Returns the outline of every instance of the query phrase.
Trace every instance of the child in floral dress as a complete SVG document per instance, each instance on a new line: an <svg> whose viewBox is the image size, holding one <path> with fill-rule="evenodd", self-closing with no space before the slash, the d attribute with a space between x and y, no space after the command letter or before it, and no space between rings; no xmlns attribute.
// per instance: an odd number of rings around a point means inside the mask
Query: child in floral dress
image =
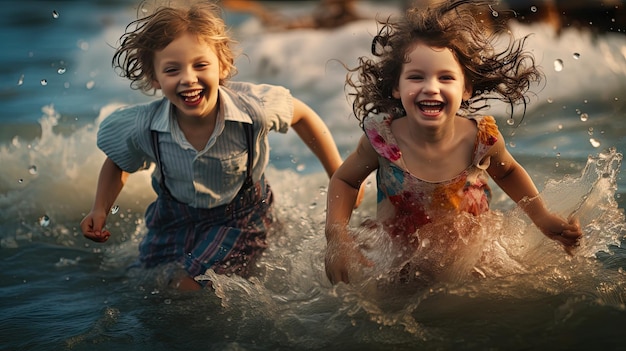
<svg viewBox="0 0 626 351"><path fill-rule="evenodd" d="M494 46L495 35L480 26L472 12L477 9L488 10L489 3L461 0L455 0L427 9L410 9L399 22L381 22L382 27L373 41L372 52L379 59L359 58L360 66L351 71L359 77L349 76L347 83L353 90L353 109L365 132L356 149L334 174L329 185L326 224L326 273L331 283L350 282L349 265L355 262L368 266L374 265L361 252L348 225L361 183L376 169L377 190L377 222L370 221L370 226L379 224L407 253L420 246L424 236L447 241L454 234L440 229L470 216L478 216L489 211L491 192L488 182L489 176L514 201L519 204L540 230L548 237L561 243L569 253L577 244L582 234L576 218L564 219L547 209L529 175L507 150L494 118L478 114L489 99L499 99L511 104L526 102L526 94L531 84L543 78L532 56L524 50L524 39L510 41L509 45L499 51Z"/></svg>

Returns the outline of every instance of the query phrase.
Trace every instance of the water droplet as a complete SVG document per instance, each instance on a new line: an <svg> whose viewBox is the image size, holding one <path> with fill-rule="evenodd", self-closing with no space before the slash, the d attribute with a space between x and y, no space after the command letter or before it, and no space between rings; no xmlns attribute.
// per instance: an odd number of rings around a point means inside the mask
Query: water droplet
<svg viewBox="0 0 626 351"><path fill-rule="evenodd" d="M317 203L315 202L314 202L309 205L309 209L315 209L317 207Z"/></svg>
<svg viewBox="0 0 626 351"><path fill-rule="evenodd" d="M588 116L589 117L587 113L582 113L580 116L580 120L584 122L588 120Z"/></svg>
<svg viewBox="0 0 626 351"><path fill-rule="evenodd" d="M507 124L511 126L515 124L515 120L513 118L509 118L507 121Z"/></svg>
<svg viewBox="0 0 626 351"><path fill-rule="evenodd" d="M47 227L50 223L50 219L47 215L43 215L43 216L39 218L39 222L40 226L45 227Z"/></svg>
<svg viewBox="0 0 626 351"><path fill-rule="evenodd" d="M42 79L40 82L40 83L42 86L46 86L48 83L46 79Z"/></svg>
<svg viewBox="0 0 626 351"><path fill-rule="evenodd" d="M35 165L31 165L28 170L31 175L34 175L38 173L37 167Z"/></svg>
<svg viewBox="0 0 626 351"><path fill-rule="evenodd" d="M327 191L327 187L324 186L320 186L319 191L320 195L326 195Z"/></svg>
<svg viewBox="0 0 626 351"><path fill-rule="evenodd" d="M95 86L95 83L92 79L90 82L89 80L86 84L86 88L90 90Z"/></svg>
<svg viewBox="0 0 626 351"><path fill-rule="evenodd" d="M66 68L64 67L60 67L57 69L57 73L61 75L65 73L66 72Z"/></svg>
<svg viewBox="0 0 626 351"><path fill-rule="evenodd" d="M79 39L78 46L81 50L85 51L89 50L89 43Z"/></svg>
<svg viewBox="0 0 626 351"><path fill-rule="evenodd" d="M55 10L53 10L52 15L54 19L60 18L59 17L59 13Z"/></svg>
<svg viewBox="0 0 626 351"><path fill-rule="evenodd" d="M299 164L296 166L296 170L299 172L301 172L305 170L306 166L305 164Z"/></svg>
<svg viewBox="0 0 626 351"><path fill-rule="evenodd" d="M18 183L23 183L24 180L21 178L19 180L18 178Z"/></svg>
<svg viewBox="0 0 626 351"><path fill-rule="evenodd" d="M535 13L536 11L537 13L537 7L535 6L531 6L530 8L531 12Z"/></svg>
<svg viewBox="0 0 626 351"><path fill-rule="evenodd" d="M18 80L17 85L19 86L23 85L24 77L23 73Z"/></svg>
<svg viewBox="0 0 626 351"><path fill-rule="evenodd" d="M560 124L557 126L558 130L562 130L563 129L563 125L561 124Z"/></svg>
<svg viewBox="0 0 626 351"><path fill-rule="evenodd" d="M116 214L118 213L120 208L119 205L115 205L111 208L110 213L112 214Z"/></svg>
<svg viewBox="0 0 626 351"><path fill-rule="evenodd" d="M578 53L574 53L573 56L574 59L578 60L580 58L580 54Z"/></svg>
<svg viewBox="0 0 626 351"><path fill-rule="evenodd" d="M548 98L547 101L547 102L551 104L555 101L551 98Z"/></svg>
<svg viewBox="0 0 626 351"><path fill-rule="evenodd" d="M554 62L554 70L557 72L559 72L563 70L563 61L560 59L556 59Z"/></svg>
<svg viewBox="0 0 626 351"><path fill-rule="evenodd" d="M598 148L601 144L599 141L593 138L590 138L589 141L594 148Z"/></svg>
<svg viewBox="0 0 626 351"><path fill-rule="evenodd" d="M509 146L512 148L515 148L516 147L516 143L514 142L509 142Z"/></svg>

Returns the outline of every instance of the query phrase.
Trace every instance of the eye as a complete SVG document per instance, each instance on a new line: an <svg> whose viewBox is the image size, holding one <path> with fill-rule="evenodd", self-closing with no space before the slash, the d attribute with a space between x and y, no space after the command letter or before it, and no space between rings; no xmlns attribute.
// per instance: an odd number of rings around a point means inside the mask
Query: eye
<svg viewBox="0 0 626 351"><path fill-rule="evenodd" d="M455 77L451 75L444 75L439 78L442 80L447 81L451 80L455 80Z"/></svg>
<svg viewBox="0 0 626 351"><path fill-rule="evenodd" d="M424 79L423 75L419 74L410 74L412 75L408 75L407 78L409 80L422 80Z"/></svg>
<svg viewBox="0 0 626 351"><path fill-rule="evenodd" d="M198 63L197 63L193 66L197 69L206 69L209 65L210 67L210 63L206 62L200 62Z"/></svg>
<svg viewBox="0 0 626 351"><path fill-rule="evenodd" d="M176 67L167 67L163 69L163 71L164 73L169 75L176 74L178 72L178 68Z"/></svg>

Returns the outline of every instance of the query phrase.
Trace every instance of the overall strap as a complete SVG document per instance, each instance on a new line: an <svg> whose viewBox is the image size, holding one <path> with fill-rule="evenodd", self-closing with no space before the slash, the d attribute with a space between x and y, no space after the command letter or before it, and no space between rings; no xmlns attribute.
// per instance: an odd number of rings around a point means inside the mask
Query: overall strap
<svg viewBox="0 0 626 351"><path fill-rule="evenodd" d="M164 190L169 196L173 198L171 193L167 187L165 183L165 176L163 170L163 166L160 155L159 145L159 141L158 132L154 130L151 131L152 137L152 144L153 150L159 171L161 175L159 184L162 190Z"/></svg>
<svg viewBox="0 0 626 351"><path fill-rule="evenodd" d="M252 175L253 171L254 147L254 141L253 134L254 136L253 124L243 123L243 126L245 133L248 151L247 163L246 178L242 186L242 189L246 189L252 187L254 183ZM172 194L167 187L165 181L165 177L163 169L163 164L160 156L158 132L153 130L151 133L152 135L152 144L153 150L159 171L161 175L159 185L168 195L173 198Z"/></svg>
<svg viewBox="0 0 626 351"><path fill-rule="evenodd" d="M243 184L242 188L246 189L254 185L253 178L252 179L254 152L255 148L253 134L254 134L253 125L248 123L242 123L245 131L248 150L248 153L246 178Z"/></svg>

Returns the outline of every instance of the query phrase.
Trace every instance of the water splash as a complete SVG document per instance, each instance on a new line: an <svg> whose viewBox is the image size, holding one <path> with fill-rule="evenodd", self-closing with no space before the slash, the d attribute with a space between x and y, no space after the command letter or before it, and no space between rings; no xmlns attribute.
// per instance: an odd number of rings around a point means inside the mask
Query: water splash
<svg viewBox="0 0 626 351"><path fill-rule="evenodd" d="M563 61L560 59L556 59L553 64L555 72L561 72L563 70L564 66Z"/></svg>

